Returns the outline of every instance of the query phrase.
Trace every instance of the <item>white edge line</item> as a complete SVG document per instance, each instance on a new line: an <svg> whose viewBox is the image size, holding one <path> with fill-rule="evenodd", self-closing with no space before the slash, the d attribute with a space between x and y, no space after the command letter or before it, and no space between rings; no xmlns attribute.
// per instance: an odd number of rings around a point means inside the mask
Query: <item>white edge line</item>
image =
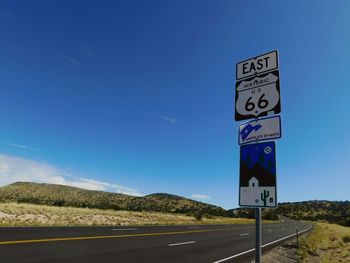
<svg viewBox="0 0 350 263"><path fill-rule="evenodd" d="M296 233L294 233L292 234L287 236L276 240L265 244L260 247L265 247L273 244L283 240L288 239L288 238L296 235ZM297 233L300 234L309 230L313 227L312 226L307 229L303 230Z"/></svg>
<svg viewBox="0 0 350 263"><path fill-rule="evenodd" d="M196 243L196 241L187 241L189 242L176 243L172 244L168 244L169 247L183 245Z"/></svg>
<svg viewBox="0 0 350 263"><path fill-rule="evenodd" d="M255 247L254 249L252 249L242 252L238 254L236 254L232 256L226 258L213 262L214 263L218 263L226 261L240 256L251 252L255 251Z"/></svg>
<svg viewBox="0 0 350 263"><path fill-rule="evenodd" d="M240 236L245 236L250 234L248 233L244 233L240 234Z"/></svg>
<svg viewBox="0 0 350 263"><path fill-rule="evenodd" d="M119 229L112 229L112 231L134 231L138 229L135 228L123 228Z"/></svg>
<svg viewBox="0 0 350 263"><path fill-rule="evenodd" d="M235 258L248 253L255 251L255 248L248 250L234 255L214 262L212 263L219 263ZM294 233L292 234L287 236L276 240L268 243L261 246L262 248L273 244L289 238L296 235L296 233ZM297 234L300 234L309 230L313 227L312 226L309 228L301 231Z"/></svg>

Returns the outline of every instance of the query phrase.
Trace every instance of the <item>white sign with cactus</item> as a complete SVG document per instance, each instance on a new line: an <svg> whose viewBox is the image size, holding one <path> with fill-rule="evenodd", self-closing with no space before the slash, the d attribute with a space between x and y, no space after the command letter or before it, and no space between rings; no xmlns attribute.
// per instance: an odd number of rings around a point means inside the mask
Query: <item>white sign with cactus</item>
<svg viewBox="0 0 350 263"><path fill-rule="evenodd" d="M240 205L243 206L250 206L269 207L274 207L276 206L275 202L276 198L275 194L276 190L275 187L241 187L240 190L241 199L240 200Z"/></svg>

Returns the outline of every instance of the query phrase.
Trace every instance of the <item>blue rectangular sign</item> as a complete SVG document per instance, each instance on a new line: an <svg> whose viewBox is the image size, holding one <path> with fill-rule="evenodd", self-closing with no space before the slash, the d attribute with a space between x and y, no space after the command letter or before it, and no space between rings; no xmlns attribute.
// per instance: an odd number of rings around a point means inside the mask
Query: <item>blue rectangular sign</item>
<svg viewBox="0 0 350 263"><path fill-rule="evenodd" d="M276 174L276 155L275 142L263 142L265 143L250 144L241 146L240 153L240 178L239 201L239 206L258 207L277 207Z"/></svg>

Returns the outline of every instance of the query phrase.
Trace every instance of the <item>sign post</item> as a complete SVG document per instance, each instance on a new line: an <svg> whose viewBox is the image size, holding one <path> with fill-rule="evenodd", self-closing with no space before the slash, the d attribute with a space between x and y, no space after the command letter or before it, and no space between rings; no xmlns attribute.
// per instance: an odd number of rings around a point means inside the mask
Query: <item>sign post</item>
<svg viewBox="0 0 350 263"><path fill-rule="evenodd" d="M256 225L255 262L261 263L261 245L262 241L261 230L261 208L272 208L277 207L276 166L276 155L275 142L258 142L262 141L280 138L282 136L281 127L281 116L267 116L269 115L281 113L280 92L280 80L278 68L278 52L274 51L246 60L240 62L236 64L235 116L235 120L238 121L249 119L255 119L240 125L239 130L238 143L240 145L240 169L239 192L239 206L255 208ZM259 118L263 116L269 117Z"/></svg>
<svg viewBox="0 0 350 263"><path fill-rule="evenodd" d="M255 244L256 257L255 261L256 263L260 263L261 261L261 247L262 243L261 234L261 208L256 208L255 211L256 223L255 221L256 229L256 246Z"/></svg>

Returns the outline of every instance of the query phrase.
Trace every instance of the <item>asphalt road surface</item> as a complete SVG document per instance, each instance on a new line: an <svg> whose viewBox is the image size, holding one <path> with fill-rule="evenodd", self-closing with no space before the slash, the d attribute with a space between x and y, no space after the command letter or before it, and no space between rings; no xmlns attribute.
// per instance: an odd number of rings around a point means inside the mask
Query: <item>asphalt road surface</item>
<svg viewBox="0 0 350 263"><path fill-rule="evenodd" d="M195 263L206 262L242 262L255 256L255 225L188 225L184 226L175 226L95 227L6 227L0 228L0 263L33 262L125 262L129 263L136 262L178 262L182 263L191 262ZM283 241L288 238L292 238L296 231L302 232L310 229L311 225L301 222L286 219L282 223L262 225L262 233L263 251Z"/></svg>

